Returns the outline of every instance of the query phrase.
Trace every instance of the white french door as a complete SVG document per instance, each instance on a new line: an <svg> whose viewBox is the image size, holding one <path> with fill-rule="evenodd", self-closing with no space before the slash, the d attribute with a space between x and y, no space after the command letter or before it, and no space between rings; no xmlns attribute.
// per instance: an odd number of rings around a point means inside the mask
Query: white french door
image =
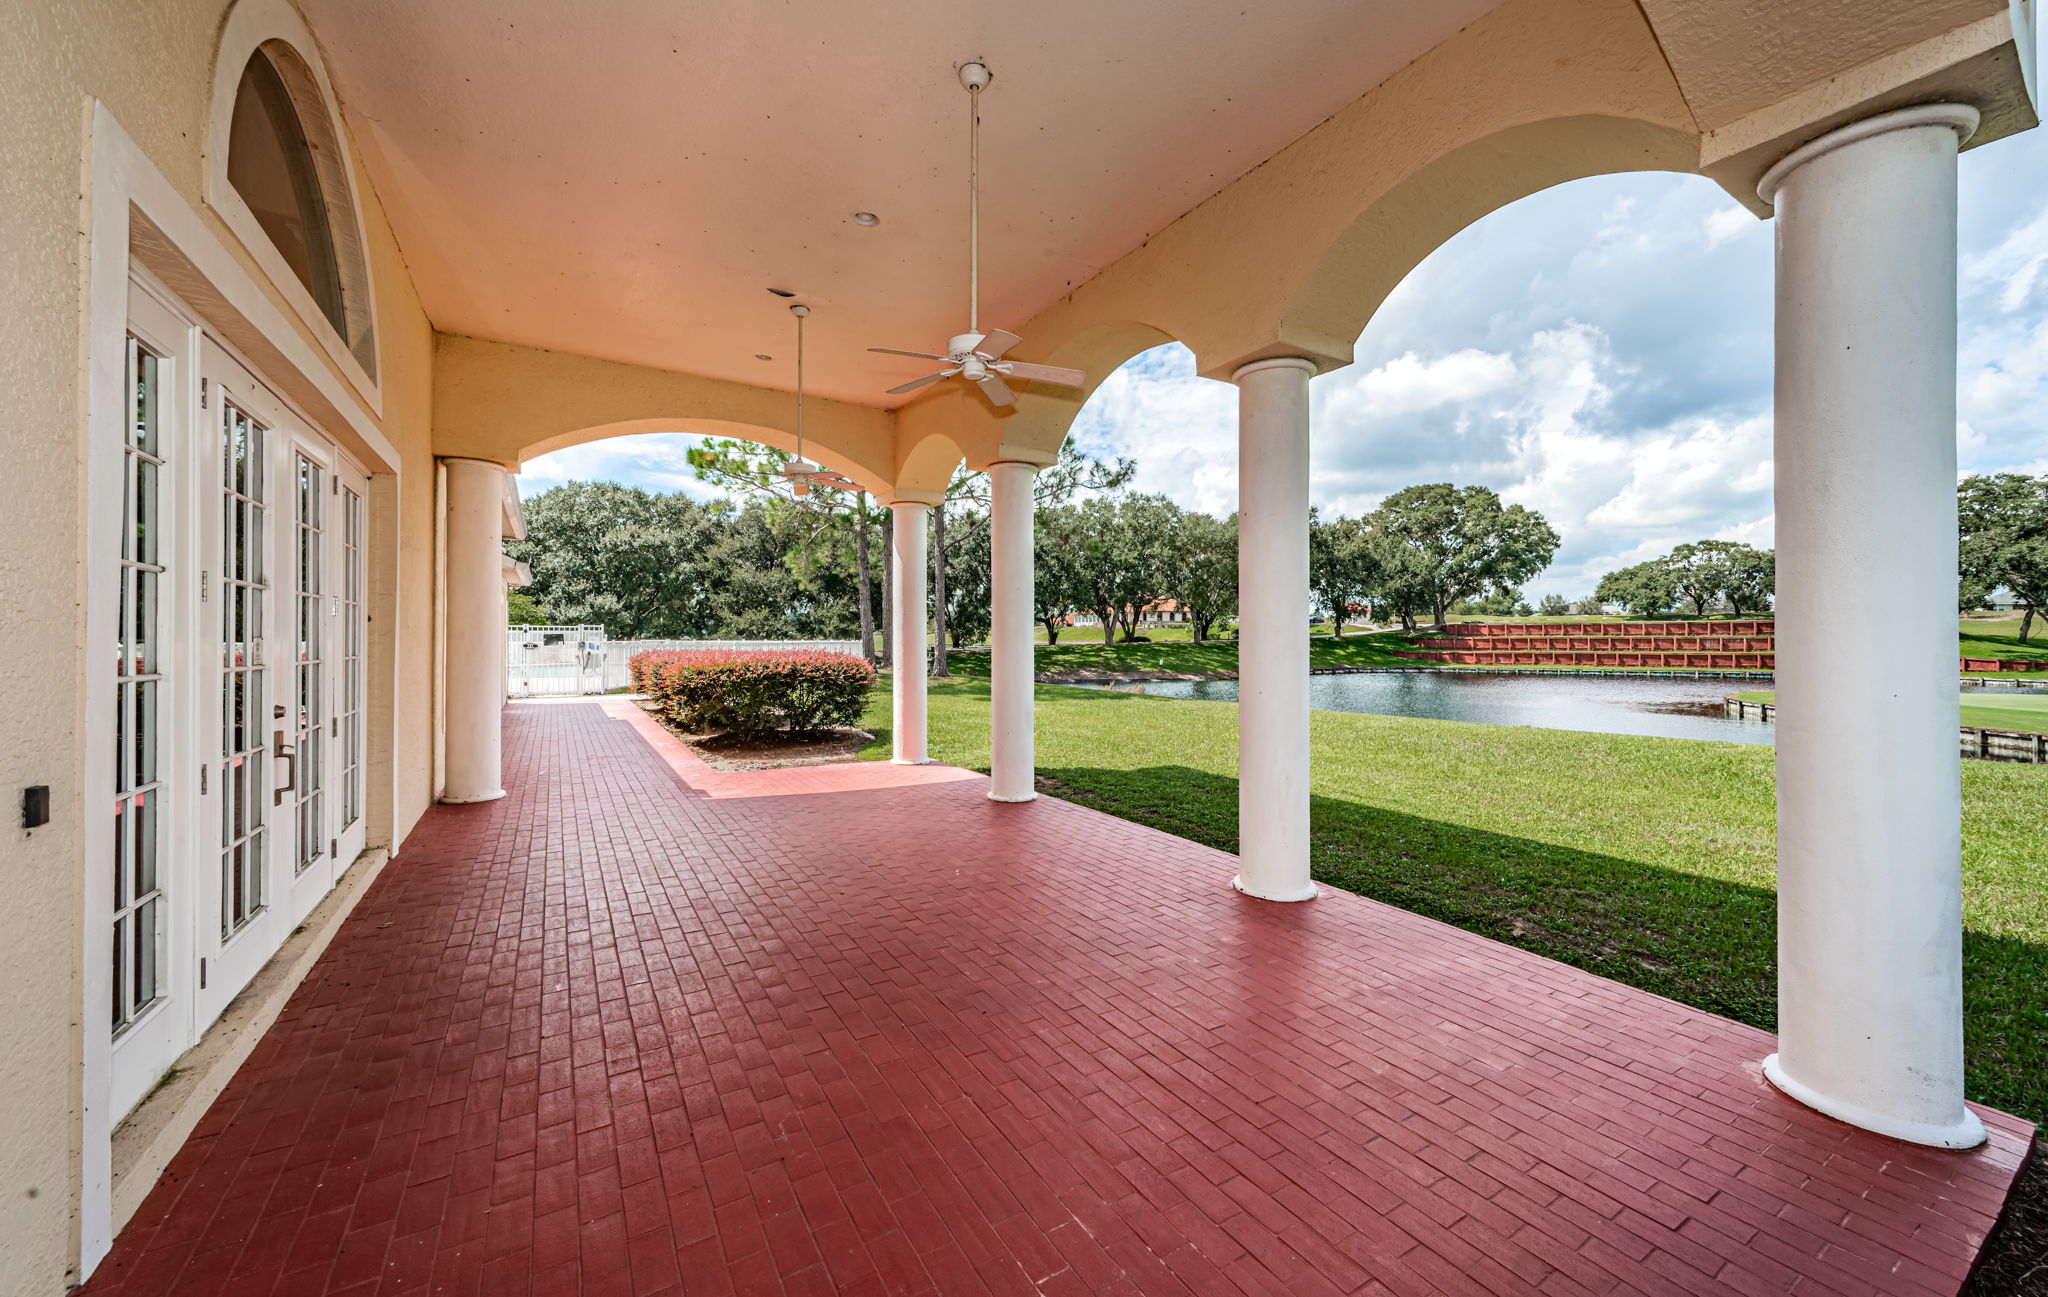
<svg viewBox="0 0 2048 1297"><path fill-rule="evenodd" d="M196 402L192 326L164 301L139 285L131 285L126 353L120 508L105 515L119 518L119 570L101 575L117 582L114 679L111 861L113 884L110 942L87 947L108 952L111 978L111 1094L113 1111L125 1112L154 1086L190 1043L192 1017L178 972L191 966L191 921L185 841L189 838L193 766L179 757L189 746L190 613L182 592L192 579L189 511L179 507L192 479L191 414Z"/></svg>
<svg viewBox="0 0 2048 1297"><path fill-rule="evenodd" d="M131 295L119 567L102 578L119 582L114 724L112 911L109 915L112 1110L123 1114L143 1097L271 957L363 849L367 479L339 450L195 324L158 285L138 283Z"/></svg>
<svg viewBox="0 0 2048 1297"><path fill-rule="evenodd" d="M214 826L213 929L200 934L203 982L198 998L202 1024L215 1017L331 888L362 848L365 475L210 339L200 361L207 392L202 422L211 443L213 502L199 547L219 571L214 608L214 674L206 695L213 716L200 727L212 770L203 819Z"/></svg>

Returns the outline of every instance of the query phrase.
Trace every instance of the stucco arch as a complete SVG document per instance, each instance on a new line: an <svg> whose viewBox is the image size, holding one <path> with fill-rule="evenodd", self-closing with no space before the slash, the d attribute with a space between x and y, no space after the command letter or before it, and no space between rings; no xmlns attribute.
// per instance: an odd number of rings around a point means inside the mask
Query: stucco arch
<svg viewBox="0 0 2048 1297"><path fill-rule="evenodd" d="M796 449L796 402L792 392L456 335L436 337L433 410L433 449L439 455L491 460L510 466L551 451L616 436L650 433L693 433L744 438L792 452ZM887 496L897 479L896 426L892 412L813 396L806 401L804 454L878 496Z"/></svg>
<svg viewBox="0 0 2048 1297"><path fill-rule="evenodd" d="M793 433L779 428L725 420L683 417L651 417L591 426L565 431L518 449L515 462L523 462L565 448L617 437L654 434L687 434L752 441L794 454L797 442ZM888 494L888 483L855 464L823 450L807 437L804 448L806 457L851 479L859 488L879 496Z"/></svg>
<svg viewBox="0 0 2048 1297"><path fill-rule="evenodd" d="M1191 348L1203 376L1227 380L1248 361L1287 355L1309 358L1323 371L1350 363L1353 343L1380 297L1429 250L1475 218L1506 202L1564 180L1622 170L1700 171L1702 133L1636 0L1505 0L1502 4L1365 94L1049 306L1017 330L1038 345L1127 319L1149 322Z"/></svg>
<svg viewBox="0 0 2048 1297"><path fill-rule="evenodd" d="M1513 126L1456 148L1406 176L1363 210L1331 244L1297 286L1279 321L1278 336L1316 336L1350 343L1359 336L1388 294L1428 255L1457 233L1494 211L1547 188L1592 176L1641 171L1697 172L1697 138L1655 123L1589 114Z"/></svg>
<svg viewBox="0 0 2048 1297"><path fill-rule="evenodd" d="M1086 325L1048 347L1029 337L1016 358L1082 370L1089 378L1082 388L1064 388L1041 383L1018 384L1016 405L999 410L972 392L962 389L937 393L900 411L906 436L913 429L933 435L945 430L969 465L978 469L1007 459L1044 465L1055 461L1071 425L1095 389L1128 360L1142 352L1180 339L1168 330L1140 321L1118 320Z"/></svg>

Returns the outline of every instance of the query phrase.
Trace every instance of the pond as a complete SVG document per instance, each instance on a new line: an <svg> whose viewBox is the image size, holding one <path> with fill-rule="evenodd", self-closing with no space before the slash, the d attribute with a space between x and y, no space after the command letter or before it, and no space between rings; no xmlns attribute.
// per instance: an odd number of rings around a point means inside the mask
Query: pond
<svg viewBox="0 0 2048 1297"><path fill-rule="evenodd" d="M1311 676L1309 683L1310 706L1316 709L1675 738L1716 740L1767 745L1774 742L1775 725L1727 718L1722 703L1728 692L1769 686L1763 681L1644 677L1548 676L1465 673L1364 673ZM1236 702L1239 684L1232 680L1150 682L1110 687L1123 691L1159 696Z"/></svg>
<svg viewBox="0 0 2048 1297"><path fill-rule="evenodd" d="M1310 677L1310 707L1317 709L1546 728L1773 745L1776 726L1754 719L1734 720L1723 713L1727 694L1768 689L1767 681L1751 679L1697 679L1662 677L1553 676L1441 672L1320 675ZM1961 691L1965 707L2011 709L2012 718L1965 716L1968 723L2026 730L2048 729L2048 689L2038 683L1987 682ZM1236 702L1239 692L1236 680L1150 682L1099 687L1158 696Z"/></svg>

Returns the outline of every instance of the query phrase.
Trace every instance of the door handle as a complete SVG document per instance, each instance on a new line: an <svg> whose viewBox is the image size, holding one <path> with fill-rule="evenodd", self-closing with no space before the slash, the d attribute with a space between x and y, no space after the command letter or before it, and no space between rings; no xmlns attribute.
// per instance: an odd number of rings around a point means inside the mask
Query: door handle
<svg viewBox="0 0 2048 1297"><path fill-rule="evenodd" d="M273 755L287 763L290 774L286 782L273 791L273 806L281 804L287 792L295 791L297 784L298 770L297 763L298 755L294 747L287 746L284 741L284 730L274 730Z"/></svg>

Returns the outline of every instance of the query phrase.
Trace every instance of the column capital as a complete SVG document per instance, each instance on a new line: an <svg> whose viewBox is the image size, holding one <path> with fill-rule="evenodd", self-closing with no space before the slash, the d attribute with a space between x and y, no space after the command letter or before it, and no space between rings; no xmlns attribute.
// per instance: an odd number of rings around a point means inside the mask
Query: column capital
<svg viewBox="0 0 2048 1297"><path fill-rule="evenodd" d="M1312 376L1317 372L1318 367L1313 360L1296 356L1281 356L1259 359L1238 367L1232 374L1231 379L1233 383L1242 381L1246 376L1263 370L1285 368L1298 369Z"/></svg>
<svg viewBox="0 0 2048 1297"><path fill-rule="evenodd" d="M1979 111L1970 105L1957 103L1938 103L1917 105L1879 114L1850 123L1799 146L1769 168L1758 182L1757 193L1764 202L1773 203L1778 191L1788 176L1808 162L1847 145L1899 130L1936 126L1948 127L1957 133L1959 146L1976 132L1981 119Z"/></svg>
<svg viewBox="0 0 2048 1297"><path fill-rule="evenodd" d="M906 491L882 501L884 505L892 510L906 508L928 509L942 503L938 493L910 491Z"/></svg>
<svg viewBox="0 0 2048 1297"><path fill-rule="evenodd" d="M512 471L509 466L500 461L464 456L436 456L437 462L446 465L458 464L479 466L508 474Z"/></svg>

